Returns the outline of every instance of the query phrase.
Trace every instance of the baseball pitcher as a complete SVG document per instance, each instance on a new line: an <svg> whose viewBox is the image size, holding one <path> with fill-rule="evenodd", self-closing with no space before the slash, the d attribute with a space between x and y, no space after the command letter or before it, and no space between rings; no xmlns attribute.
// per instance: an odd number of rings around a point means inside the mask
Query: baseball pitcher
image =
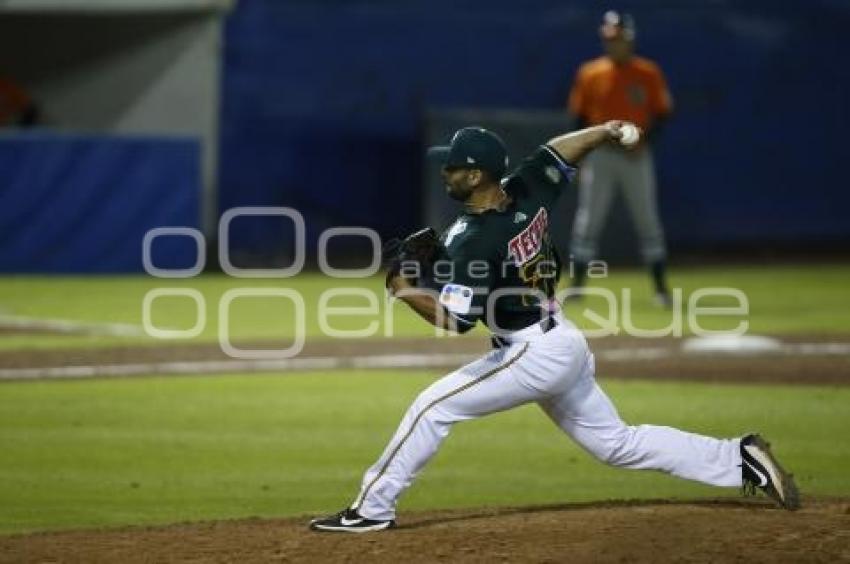
<svg viewBox="0 0 850 564"><path fill-rule="evenodd" d="M310 528L317 531L362 533L389 529L395 525L397 500L438 449L454 424L533 402L566 434L602 462L624 468L659 470L683 478L724 487L758 487L786 509L798 508L798 493L792 478L773 457L767 444L758 434L724 440L653 425L627 426L595 379L594 358L582 333L562 315L554 296L561 265L549 233L553 207L561 192L574 181L579 161L595 147L635 141L635 125L612 121L548 140L505 177L508 161L505 146L496 134L475 126L456 131L449 146L433 148L429 153L440 160L448 196L463 203L463 211L439 239L428 229L417 232L399 244L387 278L388 289L429 323L461 334L482 321L492 333L494 350L433 383L414 400L383 453L364 474L360 491L349 506L337 514L312 520Z"/></svg>

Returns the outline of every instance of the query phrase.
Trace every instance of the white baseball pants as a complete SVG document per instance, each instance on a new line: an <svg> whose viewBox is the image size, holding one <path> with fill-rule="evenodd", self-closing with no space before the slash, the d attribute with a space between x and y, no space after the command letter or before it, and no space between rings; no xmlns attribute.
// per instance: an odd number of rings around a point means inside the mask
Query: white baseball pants
<svg viewBox="0 0 850 564"><path fill-rule="evenodd" d="M661 470L676 476L718 486L738 487L742 486L740 439L717 439L684 432L673 428L648 425L629 426L622 421L612 403L595 381L593 356L581 331L558 314L556 327L545 333L536 325L511 334L508 346L491 352L435 382L421 393L406 412L394 436L376 463L365 472L360 493L352 505L363 517L382 520L394 519L397 499L438 449L454 423L509 409L530 402L537 402L554 423L594 457L611 465L626 468Z"/></svg>

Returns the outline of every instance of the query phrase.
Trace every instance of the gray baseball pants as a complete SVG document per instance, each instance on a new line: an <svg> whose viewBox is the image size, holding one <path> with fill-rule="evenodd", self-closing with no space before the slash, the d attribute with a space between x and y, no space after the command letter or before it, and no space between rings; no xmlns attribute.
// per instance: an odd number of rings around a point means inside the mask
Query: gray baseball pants
<svg viewBox="0 0 850 564"><path fill-rule="evenodd" d="M616 192L621 188L639 238L643 259L648 264L664 260L666 252L663 230L658 213L656 197L656 179L651 149L646 146L631 153L616 147L603 146L590 153L582 164L579 177L579 201L573 228L571 252L577 262L587 263L597 258L599 239Z"/></svg>

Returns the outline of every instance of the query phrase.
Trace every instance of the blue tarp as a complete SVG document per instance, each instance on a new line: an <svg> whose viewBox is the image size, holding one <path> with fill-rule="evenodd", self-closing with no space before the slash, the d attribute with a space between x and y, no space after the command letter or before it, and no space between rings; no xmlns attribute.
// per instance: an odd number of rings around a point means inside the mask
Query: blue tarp
<svg viewBox="0 0 850 564"><path fill-rule="evenodd" d="M0 272L102 273L142 271L142 239L150 228L165 226L199 227L199 197L200 193L199 142L190 139L132 138L109 136L76 136L45 133L0 136ZM155 241L152 259L159 268L186 268L195 263L194 242L185 237L165 237Z"/></svg>

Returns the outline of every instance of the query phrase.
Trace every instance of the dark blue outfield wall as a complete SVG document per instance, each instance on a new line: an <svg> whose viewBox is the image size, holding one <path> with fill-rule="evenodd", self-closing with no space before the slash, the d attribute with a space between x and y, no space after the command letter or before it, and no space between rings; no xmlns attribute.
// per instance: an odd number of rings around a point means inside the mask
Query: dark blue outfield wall
<svg viewBox="0 0 850 564"><path fill-rule="evenodd" d="M372 1L242 0L227 22L221 143L220 208L242 205L288 205L304 212L312 240L324 226L368 225L390 236L416 227L420 209L422 117L427 108L477 107L560 108L578 63L599 53L596 27L604 5L597 2L486 0ZM659 61L667 74L678 108L658 147L662 211L672 250L702 249L720 244L850 240L850 192L846 183L850 40L850 2L835 0L685 0L618 2L637 17L640 51ZM273 230L247 229L232 233L234 249L273 251L281 236Z"/></svg>
<svg viewBox="0 0 850 564"><path fill-rule="evenodd" d="M0 272L102 273L142 271L142 240L148 229L164 226L199 227L199 145L197 141L153 138L126 138L111 136L75 136L46 133L30 133L14 136L0 136ZM154 240L151 257L155 266L162 268L185 268L195 263L195 242L188 237L162 237Z"/></svg>
<svg viewBox="0 0 850 564"><path fill-rule="evenodd" d="M427 110L463 107L537 109L560 108L578 63L598 54L596 30L602 6L596 2L487 0L390 1L386 0L241 0L226 25L219 181L221 210L248 205L292 206L305 214L310 250L321 231L329 226L366 225L389 237L418 228L421 208L423 118ZM658 147L662 212L672 252L766 242L771 245L850 245L847 129L850 125L850 1L683 0L655 2L631 0L619 4L636 15L640 51L662 63L678 108ZM20 137L0 136L0 272L117 272L142 270L141 241L148 228L164 226L199 226L199 150L197 140L72 136L33 132ZM235 220L230 236L233 256L286 258L290 230L282 220ZM194 241L184 236L157 239L153 259L160 268L184 268L194 263Z"/></svg>

